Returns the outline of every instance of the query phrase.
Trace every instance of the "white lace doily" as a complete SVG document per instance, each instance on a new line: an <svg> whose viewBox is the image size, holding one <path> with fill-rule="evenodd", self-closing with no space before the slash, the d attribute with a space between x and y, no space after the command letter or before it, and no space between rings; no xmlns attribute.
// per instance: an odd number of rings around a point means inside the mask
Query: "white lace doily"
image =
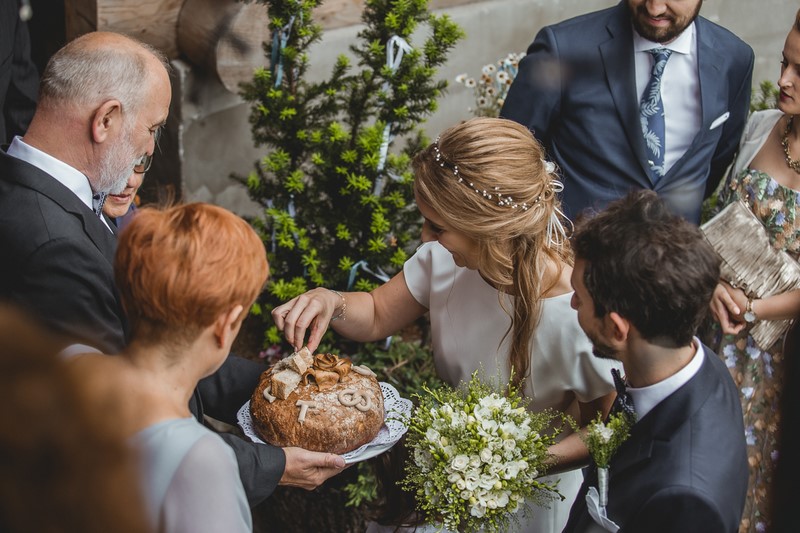
<svg viewBox="0 0 800 533"><path fill-rule="evenodd" d="M390 448L404 435L407 430L404 419L410 415L413 405L410 400L402 398L393 386L384 382L379 382L384 400L385 421L376 437L370 442L350 452L341 455L348 464L365 460L384 452ZM254 431L250 411L250 400L240 408L237 414L238 423L247 437L254 442L264 444Z"/></svg>

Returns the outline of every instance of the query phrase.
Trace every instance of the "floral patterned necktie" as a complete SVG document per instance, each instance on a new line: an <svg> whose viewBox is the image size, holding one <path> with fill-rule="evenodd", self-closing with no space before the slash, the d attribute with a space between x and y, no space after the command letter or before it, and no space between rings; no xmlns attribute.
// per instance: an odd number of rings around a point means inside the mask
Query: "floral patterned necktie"
<svg viewBox="0 0 800 533"><path fill-rule="evenodd" d="M664 111L660 88L662 76L667 62L673 51L664 47L648 50L654 60L650 79L643 94L640 106L640 116L641 126L645 142L649 166L657 180L666 173L664 164L665 142L665 124Z"/></svg>

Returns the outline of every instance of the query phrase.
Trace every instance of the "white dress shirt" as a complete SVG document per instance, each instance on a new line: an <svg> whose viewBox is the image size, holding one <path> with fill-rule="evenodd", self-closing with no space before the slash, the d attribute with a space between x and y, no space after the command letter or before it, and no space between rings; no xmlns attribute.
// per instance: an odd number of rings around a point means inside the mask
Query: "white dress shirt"
<svg viewBox="0 0 800 533"><path fill-rule="evenodd" d="M93 194L89 180L84 174L67 164L38 149L27 144L17 135L12 141L8 149L7 154L30 164L50 175L76 195L89 209L93 211L92 198ZM110 231L112 231L104 217L99 217Z"/></svg>
<svg viewBox="0 0 800 533"><path fill-rule="evenodd" d="M654 48L664 47L673 51L667 63L662 77L661 92L665 116L665 153L664 164L667 172L681 158L691 145L701 127L702 115L697 55L697 43L696 28L693 21L673 42L665 44L656 43L645 39L634 30L633 37L637 94L640 102L650 78L654 58L648 51Z"/></svg>
<svg viewBox="0 0 800 533"><path fill-rule="evenodd" d="M696 347L695 354L689 363L685 365L682 369L665 380L649 386L638 388L628 386L626 390L631 395L638 420L642 419L657 405L689 381L700 369L704 361L704 352L701 342L695 337L692 345Z"/></svg>

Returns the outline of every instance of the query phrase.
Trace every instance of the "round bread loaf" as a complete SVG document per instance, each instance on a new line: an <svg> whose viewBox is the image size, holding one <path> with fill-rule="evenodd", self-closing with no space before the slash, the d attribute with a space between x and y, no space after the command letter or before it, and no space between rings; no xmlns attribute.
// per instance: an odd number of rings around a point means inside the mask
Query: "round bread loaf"
<svg viewBox="0 0 800 533"><path fill-rule="evenodd" d="M295 446L314 451L342 454L353 450L373 440L384 423L384 410L382 390L374 374L364 367L351 368L349 359L343 358L338 361L346 361L347 371L343 371L335 383L323 383L326 379L315 380L313 365L303 372L302 380L290 392L282 391L283 399L274 397L272 391L278 392L280 384L272 380L279 373L288 373L286 369L289 365L279 363L262 374L259 384L252 396L250 407L253 428L264 441L279 447ZM339 359L329 354L323 354L322 357Z"/></svg>

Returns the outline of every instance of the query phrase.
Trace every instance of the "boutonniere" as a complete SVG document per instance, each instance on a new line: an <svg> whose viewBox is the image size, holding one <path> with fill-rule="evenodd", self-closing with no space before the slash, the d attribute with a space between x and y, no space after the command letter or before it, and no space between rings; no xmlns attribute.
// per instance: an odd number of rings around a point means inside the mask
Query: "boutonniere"
<svg viewBox="0 0 800 533"><path fill-rule="evenodd" d="M607 506L608 483L608 473L610 460L616 451L629 436L632 423L631 418L623 412L619 412L608 417L608 422L604 423L599 413L597 418L587 426L587 430L583 438L592 458L597 465L598 473L598 481L599 503L602 508Z"/></svg>

